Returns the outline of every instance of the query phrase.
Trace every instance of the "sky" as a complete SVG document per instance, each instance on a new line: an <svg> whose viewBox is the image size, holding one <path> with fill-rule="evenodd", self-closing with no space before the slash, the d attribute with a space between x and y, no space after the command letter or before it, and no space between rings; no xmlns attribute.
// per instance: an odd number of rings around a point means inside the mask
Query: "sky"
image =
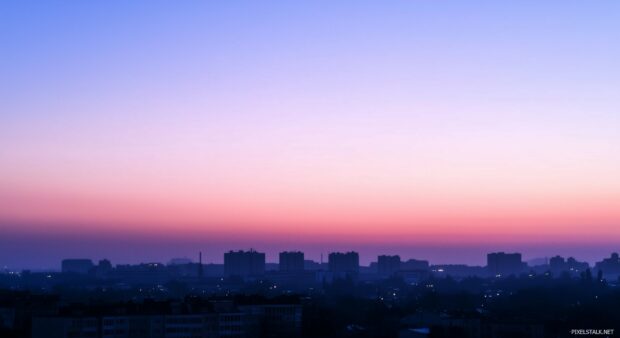
<svg viewBox="0 0 620 338"><path fill-rule="evenodd" d="M267 252L269 260L275 260L278 250L302 249L313 259L334 250L359 250L362 262L370 262L379 253L400 253L403 258L426 258L432 262L484 263L485 253L492 250L521 250L526 258L562 254L593 261L620 249L620 7L617 1L405 1L132 1L2 1L0 11L0 267L57 268L62 257L110 258L115 262L163 261L176 256L195 257L201 249L211 261L220 262L224 250L254 248Z"/></svg>

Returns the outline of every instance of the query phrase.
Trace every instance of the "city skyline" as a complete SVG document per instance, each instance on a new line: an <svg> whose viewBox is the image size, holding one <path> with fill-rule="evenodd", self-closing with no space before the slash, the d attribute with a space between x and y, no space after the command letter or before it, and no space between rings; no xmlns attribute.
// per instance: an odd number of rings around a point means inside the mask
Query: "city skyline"
<svg viewBox="0 0 620 338"><path fill-rule="evenodd" d="M612 335L618 323L618 288L620 281L620 255L614 252L593 266L572 257L555 256L544 262L526 263L519 252L489 252L484 266L434 265L424 260L403 258L397 255L381 255L369 266L360 265L358 252L332 252L324 264L306 260L302 251L280 252L278 264L269 264L264 253L250 249L224 252L224 264L203 264L201 251L198 263L186 258L171 259L169 263L115 264L106 259L99 260L70 258L61 260L61 271L0 271L0 297L4 317L0 331L8 337L90 336L191 337L231 336L254 337L342 337L342 332L351 337L420 337L443 332L445 337L502 338L508 335L536 338L558 336L563 337L589 331ZM578 329L583 322L597 329ZM386 325L385 318L401 325ZM360 324L351 325L351 318Z"/></svg>
<svg viewBox="0 0 620 338"><path fill-rule="evenodd" d="M432 255L398 251L393 248L389 250L375 249L375 251L359 251L352 249L336 249L317 252L294 248L290 244L281 248L271 246L263 250L252 247L244 247L230 248L219 251L211 248L194 252L183 251L169 256L160 255L151 257L146 256L129 258L125 253L114 255L97 255L87 254L85 250L79 253L62 256L54 255L47 257L47 262L54 262L45 266L16 266L0 265L1 270L17 272L22 270L35 271L57 271L59 267L59 262L66 260L89 260L94 262L103 260L110 261L120 265L147 264L155 263L164 265L173 264L176 260L194 264L201 263L205 265L225 265L226 255L230 253L243 252L256 252L263 256L263 261L268 264L280 264L283 253L300 254L306 262L322 263L327 266L332 254L355 253L357 265L367 267L377 263L380 256L391 257L397 256L404 261L409 260L420 260L425 261L432 265L463 265L473 267L482 267L487 265L489 253L514 253L519 255L519 260L531 267L548 264L552 257L564 257L573 258L587 263L592 266L608 256L617 252L618 250L607 251L601 250L600 254L592 255L587 259L569 252L559 252L543 255L524 254L522 250L515 249L489 250L479 247L463 256L462 252L454 253L462 259L453 260L452 255L448 255L441 259L431 259ZM447 250L445 248L437 248L437 250Z"/></svg>
<svg viewBox="0 0 620 338"><path fill-rule="evenodd" d="M377 254L398 252L439 262L477 263L484 252L521 250L528 258L569 254L590 262L617 250L620 242L620 101L620 43L619 3L460 3L452 0L441 4L401 1L387 5L369 2L255 3L79 3L0 3L0 175L0 266L44 268L66 256L110 257L117 261L156 260L174 255L254 247L272 257L282 249L300 249L315 257L330 250L358 250L363 261Z"/></svg>

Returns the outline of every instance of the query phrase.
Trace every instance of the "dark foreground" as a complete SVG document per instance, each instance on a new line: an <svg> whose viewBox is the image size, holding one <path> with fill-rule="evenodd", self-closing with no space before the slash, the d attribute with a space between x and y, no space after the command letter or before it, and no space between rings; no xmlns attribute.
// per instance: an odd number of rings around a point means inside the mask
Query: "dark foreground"
<svg viewBox="0 0 620 338"><path fill-rule="evenodd" d="M67 279L41 287L39 283L0 290L0 337L349 337L498 337L572 337L581 336L612 337L620 335L614 331L620 326L620 289L615 281L608 281L587 271L576 277L545 274L527 274L504 278L438 278L431 276L414 284L398 277L374 281L362 281L346 278L307 287L288 287L265 280L243 281L222 278L206 281L171 281L164 284L130 285L111 281L95 283L91 280Z"/></svg>

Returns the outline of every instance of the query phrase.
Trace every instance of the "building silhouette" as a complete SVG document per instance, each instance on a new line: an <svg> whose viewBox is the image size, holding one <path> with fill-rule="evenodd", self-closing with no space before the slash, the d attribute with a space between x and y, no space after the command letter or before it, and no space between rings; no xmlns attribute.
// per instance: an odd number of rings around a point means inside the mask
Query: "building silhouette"
<svg viewBox="0 0 620 338"><path fill-rule="evenodd" d="M487 268L489 272L493 275L498 276L502 276L514 274L518 274L524 270L526 265L522 262L522 258L520 253L513 253L498 252L494 253L489 253L487 256Z"/></svg>
<svg viewBox="0 0 620 338"><path fill-rule="evenodd" d="M378 269L378 273L383 276L390 276L395 274L400 271L401 267L401 260L400 256L396 255L379 255L378 258L377 265Z"/></svg>
<svg viewBox="0 0 620 338"><path fill-rule="evenodd" d="M586 262L580 262L575 259L576 258L570 257L566 259L558 255L550 258L549 263L549 269L554 275L558 276L564 274L564 273L575 274L581 273L589 268L589 264Z"/></svg>
<svg viewBox="0 0 620 338"><path fill-rule="evenodd" d="M62 273L88 274L94 267L93 261L90 259L64 259L61 263L61 269Z"/></svg>
<svg viewBox="0 0 620 338"><path fill-rule="evenodd" d="M182 265L191 264L192 262L192 260L188 258L172 258L168 263L167 265L171 266L172 265Z"/></svg>
<svg viewBox="0 0 620 338"><path fill-rule="evenodd" d="M429 268L429 262L425 260L423 260L409 259L409 260L402 262L401 263L401 270L405 271L409 271L428 270Z"/></svg>
<svg viewBox="0 0 620 338"><path fill-rule="evenodd" d="M272 300L257 298L238 302L234 300L213 300L193 299L186 301L152 301L134 304L120 303L97 304L86 307L75 304L63 306L62 313L35 314L32 319L32 332L29 336L35 338L64 337L154 337L160 338L175 337L283 337L301 337L302 307L297 300Z"/></svg>
<svg viewBox="0 0 620 338"><path fill-rule="evenodd" d="M549 260L549 267L552 272L559 272L564 271L566 264L566 262L564 258L558 255L557 256L551 257Z"/></svg>
<svg viewBox="0 0 620 338"><path fill-rule="evenodd" d="M304 252L281 252L279 255L279 271L284 272L304 272Z"/></svg>
<svg viewBox="0 0 620 338"><path fill-rule="evenodd" d="M608 277L615 276L620 277L620 256L616 253L612 253L610 257L606 258L599 262L595 263L595 271L602 271L604 275Z"/></svg>
<svg viewBox="0 0 620 338"><path fill-rule="evenodd" d="M359 273L359 254L356 252L350 252L342 253L338 252L334 252L329 254L328 259L328 267L330 272L340 274L344 273L347 274L355 274Z"/></svg>
<svg viewBox="0 0 620 338"><path fill-rule="evenodd" d="M91 269L90 272L93 272L96 277L102 278L107 276L113 271L113 267L111 263L108 259L101 259L103 260L99 260L98 264Z"/></svg>
<svg viewBox="0 0 620 338"><path fill-rule="evenodd" d="M574 272L582 272L588 269L590 265L586 262L581 262L572 257L569 257L566 262L566 267L569 271Z"/></svg>
<svg viewBox="0 0 620 338"><path fill-rule="evenodd" d="M265 254L251 250L249 251L230 251L224 254L224 275L227 277L235 276L242 277L252 277L265 275Z"/></svg>

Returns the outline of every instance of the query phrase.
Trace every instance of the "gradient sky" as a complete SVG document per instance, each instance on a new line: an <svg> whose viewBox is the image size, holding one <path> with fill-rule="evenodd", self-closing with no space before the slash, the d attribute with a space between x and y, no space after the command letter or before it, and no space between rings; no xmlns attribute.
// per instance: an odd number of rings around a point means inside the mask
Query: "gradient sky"
<svg viewBox="0 0 620 338"><path fill-rule="evenodd" d="M485 250L521 250L527 256L575 253L581 259L595 260L620 247L620 4L616 1L411 1L355 1L204 1L115 1L57 2L3 1L0 5L0 266L50 267L66 256L109 257L117 261L165 260L172 256L194 256L197 249L210 253L212 261L220 261L223 250L254 247L274 258L277 250L303 248L313 259L332 250L359 249L366 263L378 252L398 252L437 262L483 263Z"/></svg>

